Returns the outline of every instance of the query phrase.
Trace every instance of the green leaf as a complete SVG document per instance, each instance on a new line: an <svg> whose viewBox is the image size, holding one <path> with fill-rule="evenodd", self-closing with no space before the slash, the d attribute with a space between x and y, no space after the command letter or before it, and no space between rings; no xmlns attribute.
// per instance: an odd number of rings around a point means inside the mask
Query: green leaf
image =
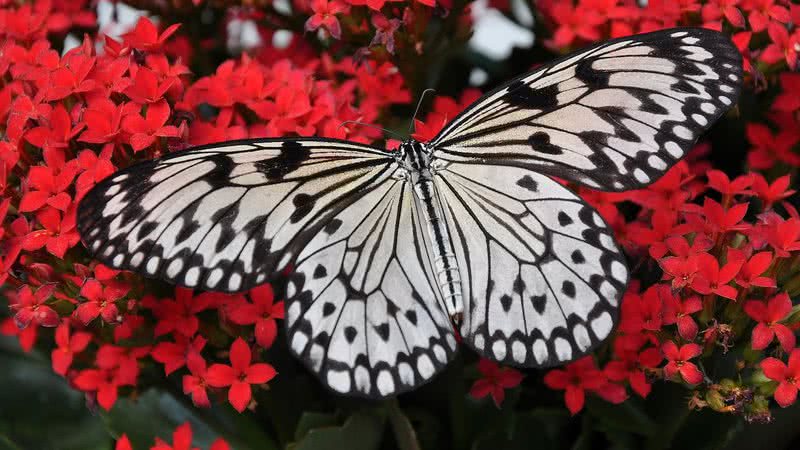
<svg viewBox="0 0 800 450"><path fill-rule="evenodd" d="M291 448L295 450L336 450L340 449L357 450L368 450L379 449L385 427L386 417L384 411L376 409L358 411L353 414L340 426L325 426L310 428Z"/></svg>
<svg viewBox="0 0 800 450"><path fill-rule="evenodd" d="M41 355L34 353L24 354L12 338L0 337L0 405L0 449L75 450L107 450L112 448L112 441L104 429L103 423L86 408L83 395L69 387L65 380L53 372L48 360Z"/></svg>
<svg viewBox="0 0 800 450"><path fill-rule="evenodd" d="M235 450L278 450L277 446L272 439L251 422L247 414L238 414L225 405L206 410L196 408L180 400L171 394L159 389L151 389L136 399L120 399L109 412L103 414L109 430L116 436L126 433L134 448L148 448L153 445L156 437L172 443L172 434L175 428L187 421L191 424L193 444L198 447L206 449L218 438L224 438Z"/></svg>
<svg viewBox="0 0 800 450"><path fill-rule="evenodd" d="M336 426L338 422L335 414L315 412L305 412L301 417L298 423L295 433L295 440L299 441L314 428L318 428L332 426Z"/></svg>
<svg viewBox="0 0 800 450"><path fill-rule="evenodd" d="M590 396L586 401L586 413L590 415L602 426L598 429L605 430L624 431L645 436L649 436L655 433L657 428L655 423L647 414L638 398L630 398L624 402L616 405Z"/></svg>

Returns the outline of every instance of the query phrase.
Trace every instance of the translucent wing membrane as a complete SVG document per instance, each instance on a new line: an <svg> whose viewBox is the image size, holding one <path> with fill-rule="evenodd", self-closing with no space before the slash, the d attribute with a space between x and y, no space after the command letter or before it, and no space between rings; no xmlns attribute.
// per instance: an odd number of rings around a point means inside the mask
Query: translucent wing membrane
<svg viewBox="0 0 800 450"><path fill-rule="evenodd" d="M244 291L265 281L270 274L284 267L327 218L356 199L362 191L374 185L392 170L393 158L388 153L360 144L330 140L299 139L232 142L198 148L132 166L102 181L81 200L78 215L78 229L86 246L94 256L111 267L135 271L185 286L232 292Z"/></svg>
<svg viewBox="0 0 800 450"><path fill-rule="evenodd" d="M602 190L618 191L639 188L656 180L691 148L699 136L737 101L742 70L741 55L727 37L716 31L694 28L667 30L612 40L577 52L512 81L480 99L450 123L430 144L439 159L478 164L485 162L520 166Z"/></svg>
<svg viewBox="0 0 800 450"><path fill-rule="evenodd" d="M335 392L368 397L381 397L409 390L428 380L450 360L456 348L456 341L431 269L429 247L417 203L409 183L401 179L389 179L337 214L298 256L295 273L290 284L287 308L287 332L291 350Z"/></svg>
<svg viewBox="0 0 800 450"><path fill-rule="evenodd" d="M482 355L503 363L532 367L557 365L584 355L608 337L616 321L619 301L629 278L624 258L602 218L576 195L546 176L521 168L487 164L451 163L437 171L436 187L447 209L445 216L455 247L466 303L461 333L467 343Z"/></svg>

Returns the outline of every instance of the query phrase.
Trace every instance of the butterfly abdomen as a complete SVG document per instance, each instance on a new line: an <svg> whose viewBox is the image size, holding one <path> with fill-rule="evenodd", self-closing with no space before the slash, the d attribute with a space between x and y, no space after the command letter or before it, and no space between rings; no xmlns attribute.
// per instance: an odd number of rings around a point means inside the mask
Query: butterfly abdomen
<svg viewBox="0 0 800 450"><path fill-rule="evenodd" d="M430 249L432 254L430 256L436 276L436 280L449 317L455 324L459 325L463 314L463 305L461 279L460 273L449 230L444 220L444 213L440 199L436 192L432 174L430 170L430 157L423 144L415 141L410 141L402 145L401 150L406 168L410 175L410 180L414 188L415 195L423 206L421 210L427 225L428 234L431 244Z"/></svg>

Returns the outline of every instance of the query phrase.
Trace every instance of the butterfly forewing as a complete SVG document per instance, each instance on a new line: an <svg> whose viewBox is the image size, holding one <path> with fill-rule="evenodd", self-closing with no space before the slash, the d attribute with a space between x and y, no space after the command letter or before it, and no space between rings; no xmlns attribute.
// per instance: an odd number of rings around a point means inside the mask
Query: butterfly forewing
<svg viewBox="0 0 800 450"><path fill-rule="evenodd" d="M283 268L328 216L357 198L361 191L379 182L393 160L390 154L361 144L330 140L298 139L294 140L262 140L223 143L172 154L160 159L132 166L105 179L86 195L79 205L78 229L85 245L95 257L112 267L135 271L185 286L232 292L243 291L263 282L274 272Z"/></svg>
<svg viewBox="0 0 800 450"><path fill-rule="evenodd" d="M428 380L450 360L456 348L456 341L431 269L429 252L418 204L410 184L404 179L390 178L335 215L298 256L295 271L290 282L286 321L289 344L293 352L331 388L340 393L377 398L409 390Z"/></svg>
<svg viewBox="0 0 800 450"><path fill-rule="evenodd" d="M585 49L542 67L501 87L474 103L440 132L431 143L438 158L469 163L489 162L524 167L601 190L618 191L640 188L655 181L690 149L700 135L737 101L742 74L741 55L727 37L713 30L689 28L665 30L613 40Z"/></svg>
<svg viewBox="0 0 800 450"><path fill-rule="evenodd" d="M454 242L466 300L464 320L460 330L465 342L486 357L505 363L531 367L551 366L572 360L590 351L607 337L616 321L619 301L629 278L624 258L605 223L598 213L573 193L548 177L522 168L485 164L480 165L451 163L437 172L436 187L447 209L445 218Z"/></svg>

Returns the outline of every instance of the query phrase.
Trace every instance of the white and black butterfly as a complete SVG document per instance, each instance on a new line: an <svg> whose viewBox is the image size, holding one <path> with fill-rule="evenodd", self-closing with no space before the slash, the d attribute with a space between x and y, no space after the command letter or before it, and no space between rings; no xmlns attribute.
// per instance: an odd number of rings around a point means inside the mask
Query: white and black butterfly
<svg viewBox="0 0 800 450"><path fill-rule="evenodd" d="M464 342L481 355L506 364L528 367L552 366L576 359L599 345L612 332L629 275L625 259L602 217L578 197L548 175L609 192L636 189L653 182L688 151L700 135L737 101L742 73L740 54L727 38L718 32L702 29L674 29L618 39L587 48L520 77L484 96L451 122L429 144L408 140L393 152L357 143L321 138L258 139L203 146L132 166L100 182L80 203L77 227L88 250L106 264L189 287L230 292L247 291L290 264L294 269L287 292L286 329L290 349L328 386L339 393L378 398L408 391L429 380L446 365L456 351L455 324Z"/></svg>

